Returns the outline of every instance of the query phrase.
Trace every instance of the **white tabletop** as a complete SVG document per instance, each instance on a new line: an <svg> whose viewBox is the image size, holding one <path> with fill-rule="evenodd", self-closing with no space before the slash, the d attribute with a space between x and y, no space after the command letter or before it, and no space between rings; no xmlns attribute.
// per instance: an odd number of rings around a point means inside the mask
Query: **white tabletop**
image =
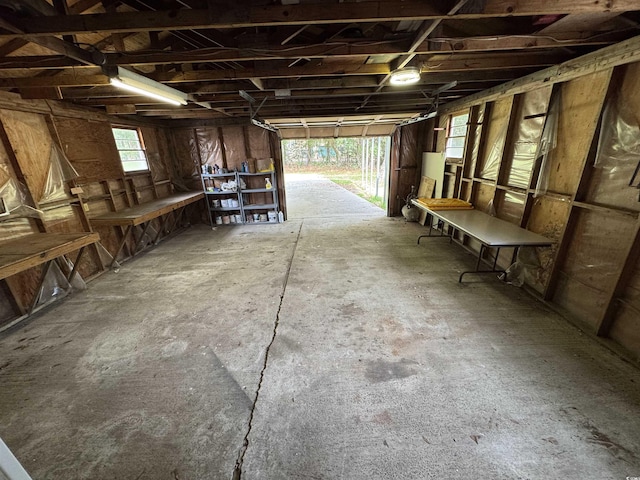
<svg viewBox="0 0 640 480"><path fill-rule="evenodd" d="M470 210L430 210L414 201L415 205L448 224L476 239L488 246L498 247L531 246L548 246L554 243L552 240L508 222L474 209Z"/></svg>

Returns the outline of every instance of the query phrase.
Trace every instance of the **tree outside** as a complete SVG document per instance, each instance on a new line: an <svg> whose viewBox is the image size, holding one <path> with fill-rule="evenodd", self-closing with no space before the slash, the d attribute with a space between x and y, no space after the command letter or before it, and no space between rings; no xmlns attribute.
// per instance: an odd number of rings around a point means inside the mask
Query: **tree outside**
<svg viewBox="0 0 640 480"><path fill-rule="evenodd" d="M355 193L382 208L387 207L385 203L388 165L390 146L390 137L353 137L347 138L299 139L282 141L283 155L285 170L290 173L314 173L323 175L335 183Z"/></svg>

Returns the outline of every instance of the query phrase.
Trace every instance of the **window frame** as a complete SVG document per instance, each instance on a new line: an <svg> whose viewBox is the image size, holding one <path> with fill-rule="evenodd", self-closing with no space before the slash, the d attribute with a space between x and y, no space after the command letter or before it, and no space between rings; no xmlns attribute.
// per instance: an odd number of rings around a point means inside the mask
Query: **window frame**
<svg viewBox="0 0 640 480"><path fill-rule="evenodd" d="M465 157L466 148L468 135L469 135L469 125L470 111L460 112L449 115L446 135L445 140L445 159L457 162L463 162ZM449 144L451 139L459 139L463 139L463 146L450 146ZM464 126L464 135L452 135L452 129L461 127ZM461 150L460 157L454 156L450 156L449 153L450 149ZM466 117L466 121L461 124L454 124L454 118Z"/></svg>
<svg viewBox="0 0 640 480"><path fill-rule="evenodd" d="M121 167L125 175L132 175L150 172L150 166L145 144L140 128L121 125L112 125L111 126L112 133L118 154ZM123 130L136 131L138 142L140 149L127 149L118 147L118 140L116 136L115 130ZM123 152L142 152L143 159L141 158L137 160L125 160L120 153ZM125 162L131 162L135 161L140 162L144 160L146 167L142 169L128 170L125 167Z"/></svg>

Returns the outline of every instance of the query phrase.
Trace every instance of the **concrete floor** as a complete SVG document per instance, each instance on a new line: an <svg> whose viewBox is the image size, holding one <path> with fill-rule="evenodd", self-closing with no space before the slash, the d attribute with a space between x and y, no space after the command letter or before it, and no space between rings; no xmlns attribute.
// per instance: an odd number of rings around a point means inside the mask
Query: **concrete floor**
<svg viewBox="0 0 640 480"><path fill-rule="evenodd" d="M465 278L465 284L457 284L458 272L473 265L474 257L443 239L431 239L416 247L419 225L385 217L382 211L320 177L288 176L289 220L284 224L218 228L197 226L93 282L87 288L0 337L0 435L35 479L231 479L239 459L235 477L243 480L282 479L623 479L640 473L640 371L581 334L560 317L518 289L485 275Z"/></svg>

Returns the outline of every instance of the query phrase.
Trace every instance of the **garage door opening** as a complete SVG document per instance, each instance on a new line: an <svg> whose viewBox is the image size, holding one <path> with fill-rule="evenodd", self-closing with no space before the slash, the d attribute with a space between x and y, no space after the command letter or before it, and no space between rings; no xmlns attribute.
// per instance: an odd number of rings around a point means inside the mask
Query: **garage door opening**
<svg viewBox="0 0 640 480"><path fill-rule="evenodd" d="M366 200L386 211L388 196L388 178L391 138L387 135L377 137L364 137L304 139L282 140L283 163L287 182L294 179L304 178L304 175L319 175Z"/></svg>

